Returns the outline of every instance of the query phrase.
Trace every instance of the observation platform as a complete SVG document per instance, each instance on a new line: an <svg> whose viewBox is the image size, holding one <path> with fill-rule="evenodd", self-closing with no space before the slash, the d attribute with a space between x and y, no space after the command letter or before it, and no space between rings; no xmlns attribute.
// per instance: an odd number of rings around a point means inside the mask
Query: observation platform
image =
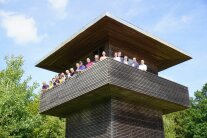
<svg viewBox="0 0 207 138"><path fill-rule="evenodd" d="M113 98L126 101L135 104L144 104L153 108L157 108L163 112L164 114L181 110L185 109L189 107L189 101L188 88L186 87L158 76L149 72L145 72L109 58L100 61L94 65L90 68L79 74L74 78L68 80L59 86L49 90L41 96L40 113L61 117L65 117L69 115L74 112L87 108L93 105L98 103L103 102L109 98Z"/></svg>

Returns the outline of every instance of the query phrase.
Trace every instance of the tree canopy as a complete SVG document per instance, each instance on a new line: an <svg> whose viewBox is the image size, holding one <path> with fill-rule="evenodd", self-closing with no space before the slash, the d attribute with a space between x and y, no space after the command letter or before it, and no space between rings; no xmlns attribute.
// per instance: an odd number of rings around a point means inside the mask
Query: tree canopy
<svg viewBox="0 0 207 138"><path fill-rule="evenodd" d="M170 136L168 135L173 135L173 137L176 137L181 138L179 137L186 138L207 138L207 83L206 83L201 90L199 90L194 93L194 97L190 99L190 108L186 110L179 112L174 113L164 116L164 127L166 132L165 133L166 137Z"/></svg>
<svg viewBox="0 0 207 138"><path fill-rule="evenodd" d="M17 57L11 56L5 58L6 68L0 71L0 129L0 137L4 138L11 137L50 137L64 137L64 120L59 118L40 115L38 112L39 104L39 100L40 94L35 94L34 91L38 86L38 84L34 82L31 86L29 84L31 80L31 76L27 77L28 78L23 79L24 72L23 67L23 57L19 56Z"/></svg>
<svg viewBox="0 0 207 138"><path fill-rule="evenodd" d="M65 120L59 118L48 116L41 115L38 113L40 93L34 93L34 90L38 88L39 85L35 82L31 84L31 76L27 77L23 77L24 73L23 66L23 57L19 56L17 57L11 56L5 58L6 68L1 70L0 71L0 138L15 137L22 137L41 138L39 137L48 138L65 137ZM163 116L165 133L165 138L172 138L176 137L181 138L207 138L207 84L205 84L202 89L195 92L195 97L190 99L190 108L186 110L179 112L172 113L167 115Z"/></svg>

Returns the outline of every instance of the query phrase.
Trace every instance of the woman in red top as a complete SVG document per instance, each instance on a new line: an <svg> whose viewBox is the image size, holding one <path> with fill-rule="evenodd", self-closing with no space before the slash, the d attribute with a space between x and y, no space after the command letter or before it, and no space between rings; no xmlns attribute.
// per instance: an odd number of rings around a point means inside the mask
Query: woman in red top
<svg viewBox="0 0 207 138"><path fill-rule="evenodd" d="M87 62L86 67L89 68L93 65L93 62L89 59L91 58L87 58L86 60Z"/></svg>

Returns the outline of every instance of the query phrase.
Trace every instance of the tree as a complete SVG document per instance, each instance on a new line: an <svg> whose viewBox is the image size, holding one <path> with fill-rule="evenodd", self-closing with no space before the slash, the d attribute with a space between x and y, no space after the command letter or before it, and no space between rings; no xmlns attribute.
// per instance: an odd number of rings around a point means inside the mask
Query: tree
<svg viewBox="0 0 207 138"><path fill-rule="evenodd" d="M207 138L207 83L206 83L201 90L199 90L194 93L195 97L190 99L190 108L186 110L174 113L167 115L167 118L164 118L164 125L172 128L175 135L175 137L181 138L179 137L186 138ZM167 131L165 133L166 137L172 132L167 129L166 128ZM171 125L168 124L168 122L171 122Z"/></svg>
<svg viewBox="0 0 207 138"><path fill-rule="evenodd" d="M175 115L173 114L166 114L168 115L164 115L163 118L164 127L165 137L168 138L175 138L176 137L175 126L176 128L175 124L174 119L175 121Z"/></svg>
<svg viewBox="0 0 207 138"><path fill-rule="evenodd" d="M207 94L207 83L206 83L201 90L199 90L194 93L195 96L196 97L191 99L191 108L185 111L186 112L181 112L180 117L184 118L181 120L174 120L178 122L178 124L182 126L181 129L176 130L179 132L180 131L184 132L184 137L191 138L203 138L207 137Z"/></svg>
<svg viewBox="0 0 207 138"><path fill-rule="evenodd" d="M30 76L25 79L23 79L24 72L22 68L24 62L23 57L19 56L19 57L12 56L5 58L6 64L6 68L0 71L0 129L0 137L58 137L64 137L64 120L57 118L53 117L49 117L43 116L38 113L39 101L39 94L35 94L34 91L38 86L38 84L34 83L30 86L28 85L31 80ZM48 128L51 131L47 131Z"/></svg>

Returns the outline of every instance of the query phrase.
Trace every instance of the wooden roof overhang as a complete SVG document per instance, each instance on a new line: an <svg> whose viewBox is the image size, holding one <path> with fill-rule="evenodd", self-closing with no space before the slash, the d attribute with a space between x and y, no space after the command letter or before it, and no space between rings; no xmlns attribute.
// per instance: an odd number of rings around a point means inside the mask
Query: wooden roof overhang
<svg viewBox="0 0 207 138"><path fill-rule="evenodd" d="M147 56L148 59L152 61L159 71L166 69L175 65L191 59L191 58L188 54L172 45L158 38L127 22L111 15L106 13L92 22L75 34L70 38L61 44L36 64L36 66L42 68L56 72L60 72L64 70L72 64L88 54L99 46L105 43L109 42L110 44L118 46L121 49L128 49L139 52L142 56Z"/></svg>

